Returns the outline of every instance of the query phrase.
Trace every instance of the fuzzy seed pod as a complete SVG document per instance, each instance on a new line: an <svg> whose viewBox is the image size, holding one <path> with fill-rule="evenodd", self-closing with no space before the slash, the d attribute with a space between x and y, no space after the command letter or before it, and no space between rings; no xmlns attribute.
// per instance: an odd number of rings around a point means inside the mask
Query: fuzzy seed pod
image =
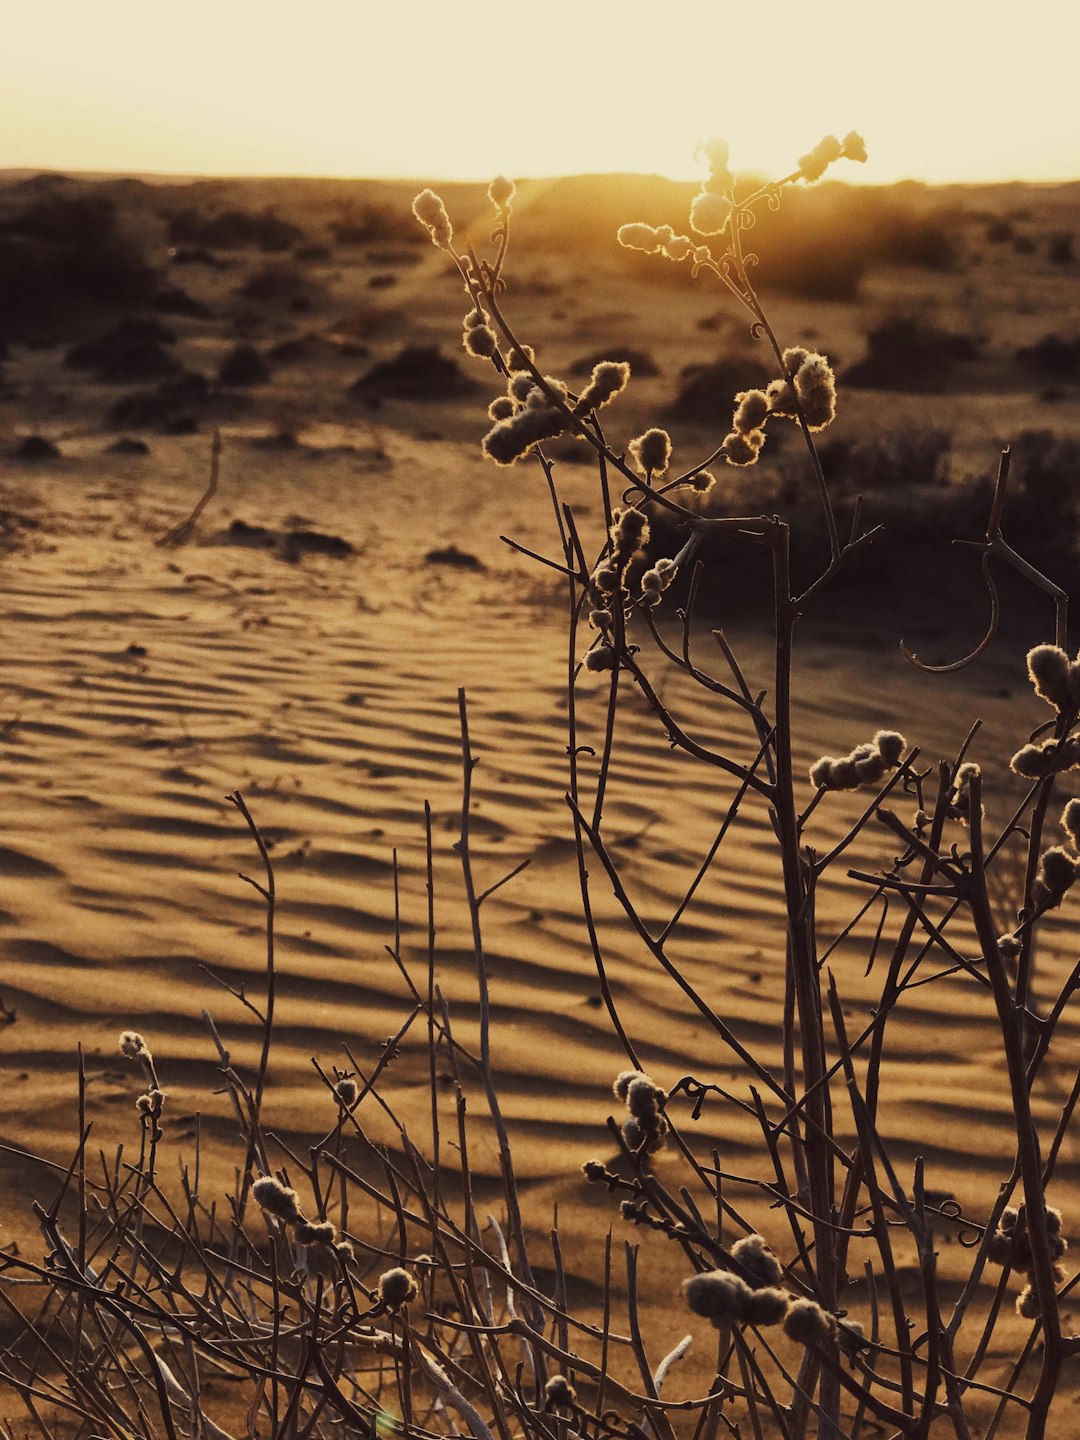
<svg viewBox="0 0 1080 1440"><path fill-rule="evenodd" d="M151 1087L146 1093L137 1097L136 1104L137 1112L152 1117L160 1116L165 1098L164 1092L155 1087Z"/></svg>
<svg viewBox="0 0 1080 1440"><path fill-rule="evenodd" d="M614 592L619 585L619 570L612 565L605 563L598 566L592 576L592 582L599 591L606 593Z"/></svg>
<svg viewBox="0 0 1080 1440"><path fill-rule="evenodd" d="M733 429L744 435L762 427L769 415L769 400L765 392L759 389L752 389L735 395L736 407L733 418Z"/></svg>
<svg viewBox="0 0 1080 1440"><path fill-rule="evenodd" d="M667 1093L647 1076L642 1074L631 1080L627 1088L626 1103L631 1115L640 1120L650 1119L658 1115L661 1108L667 1099Z"/></svg>
<svg viewBox="0 0 1080 1440"><path fill-rule="evenodd" d="M671 454L671 438L665 430L655 427L630 442L628 449L631 457L639 469L649 478L661 477L667 470Z"/></svg>
<svg viewBox="0 0 1080 1440"><path fill-rule="evenodd" d="M838 1321L836 1335L840 1351L846 1357L850 1359L860 1350L866 1347L867 1343L864 1326L859 1322L854 1320Z"/></svg>
<svg viewBox="0 0 1080 1440"><path fill-rule="evenodd" d="M725 1270L714 1270L692 1277L684 1282L682 1288L685 1301L691 1312L710 1320L716 1326L741 1323L745 1317L747 1307L753 1292L739 1276Z"/></svg>
<svg viewBox="0 0 1080 1440"><path fill-rule="evenodd" d="M335 1244L334 1249L340 1263L344 1265L355 1258L354 1248L351 1242L347 1240L340 1240Z"/></svg>
<svg viewBox="0 0 1080 1440"><path fill-rule="evenodd" d="M625 362L603 361L593 367L590 381L582 391L574 408L576 414L583 415L603 407L618 395L626 386L630 377L630 365Z"/></svg>
<svg viewBox="0 0 1080 1440"><path fill-rule="evenodd" d="M698 234L711 236L722 234L729 224L732 210L731 202L724 196L703 188L692 200L690 211L690 225Z"/></svg>
<svg viewBox="0 0 1080 1440"><path fill-rule="evenodd" d="M526 409L506 420L497 423L483 438L482 449L487 456L501 466L509 466L526 453L533 445L560 435L565 427L565 419L560 411L552 407L540 409Z"/></svg>
<svg viewBox="0 0 1080 1440"><path fill-rule="evenodd" d="M663 1148L665 1137L669 1127L664 1117L658 1113L651 1116L636 1117L632 1115L622 1124L621 1131L625 1144L629 1150L650 1155Z"/></svg>
<svg viewBox="0 0 1080 1440"><path fill-rule="evenodd" d="M433 244L442 249L450 249L453 235L452 227L443 202L431 189L427 188L414 198L412 209L420 223L428 229Z"/></svg>
<svg viewBox="0 0 1080 1440"><path fill-rule="evenodd" d="M586 654L584 661L584 666L588 671L596 673L613 670L615 664L613 648L605 642L592 647Z"/></svg>
<svg viewBox="0 0 1080 1440"><path fill-rule="evenodd" d="M647 254L657 253L660 248L660 239L655 228L644 223L635 222L622 225L617 232L617 241L622 247L642 251Z"/></svg>
<svg viewBox="0 0 1080 1440"><path fill-rule="evenodd" d="M509 418L514 414L515 408L514 401L508 396L499 396L492 401L488 408L488 417L493 421L498 422Z"/></svg>
<svg viewBox="0 0 1080 1440"><path fill-rule="evenodd" d="M842 142L842 152L843 158L862 163L866 162L868 157L863 137L857 132L853 130L846 135Z"/></svg>
<svg viewBox="0 0 1080 1440"><path fill-rule="evenodd" d="M849 755L840 758L823 756L810 767L810 780L816 787L834 790L853 789L864 783L875 783L881 779L885 770L898 764L907 743L900 732L882 730L877 732L872 741L858 746Z"/></svg>
<svg viewBox="0 0 1080 1440"><path fill-rule="evenodd" d="M707 470L701 470L691 477L690 482L696 492L703 493L707 493L716 483L715 476Z"/></svg>
<svg viewBox="0 0 1080 1440"><path fill-rule="evenodd" d="M120 1051L127 1059L144 1059L149 1057L150 1053L143 1037L140 1033L130 1030L125 1030L120 1034L118 1042Z"/></svg>
<svg viewBox="0 0 1080 1440"><path fill-rule="evenodd" d="M496 334L485 324L481 324L474 327L465 329L462 336L463 346L467 353L475 358L492 358L497 352L498 348Z"/></svg>
<svg viewBox="0 0 1080 1440"><path fill-rule="evenodd" d="M273 1176L266 1175L260 1177L253 1182L251 1193L255 1201L263 1211L287 1223L298 1223L304 1221L297 1192L283 1184Z"/></svg>
<svg viewBox="0 0 1080 1440"><path fill-rule="evenodd" d="M692 242L688 237L681 235L675 235L663 244L663 252L666 257L675 262L680 262L688 257L694 248Z"/></svg>
<svg viewBox="0 0 1080 1440"><path fill-rule="evenodd" d="M756 463L766 438L763 429L753 429L743 433L734 429L726 435L723 442L724 457L728 463L737 466L749 466Z"/></svg>
<svg viewBox="0 0 1080 1440"><path fill-rule="evenodd" d="M353 1078L346 1076L339 1079L335 1086L335 1094L341 1104L348 1108L355 1104L359 1093L357 1084Z"/></svg>
<svg viewBox="0 0 1080 1440"><path fill-rule="evenodd" d="M616 1098L625 1103L627 1099L630 1084L635 1080L641 1078L648 1078L639 1070L630 1069L619 1073L613 1085L613 1092Z"/></svg>
<svg viewBox="0 0 1080 1440"><path fill-rule="evenodd" d="M744 1278L753 1289L762 1289L779 1285L783 1278L782 1266L760 1233L751 1232L737 1242L731 1249L732 1258L736 1261Z"/></svg>
<svg viewBox="0 0 1080 1440"><path fill-rule="evenodd" d="M1061 816L1061 824L1069 838L1074 848L1080 850L1080 800L1072 799L1066 805Z"/></svg>
<svg viewBox="0 0 1080 1440"><path fill-rule="evenodd" d="M637 550L648 545L650 533L647 518L641 510L630 508L615 510L609 533L612 549L612 563L620 569L625 566Z"/></svg>
<svg viewBox="0 0 1080 1440"><path fill-rule="evenodd" d="M418 1285L413 1276L403 1267L394 1267L381 1274L378 1281L378 1289L379 1297L383 1304L390 1308L395 1309L415 1299L418 1293Z"/></svg>
<svg viewBox="0 0 1080 1440"><path fill-rule="evenodd" d="M1049 847L1040 857L1038 876L1038 883L1048 903L1048 908L1053 908L1059 903L1077 878L1077 861L1062 847Z"/></svg>
<svg viewBox="0 0 1080 1440"><path fill-rule="evenodd" d="M317 1245L332 1246L336 1238L336 1227L330 1222L304 1222L296 1224L295 1235L298 1242L305 1245Z"/></svg>
<svg viewBox="0 0 1080 1440"><path fill-rule="evenodd" d="M953 818L958 818L966 823L969 814L971 785L974 780L981 777L981 767L975 762L965 762L957 768L950 794L950 812Z"/></svg>
<svg viewBox="0 0 1080 1440"><path fill-rule="evenodd" d="M588 1181L594 1184L607 1179L607 1170L603 1163L595 1158L582 1164L582 1171Z"/></svg>
<svg viewBox="0 0 1080 1440"><path fill-rule="evenodd" d="M514 372L524 370L535 364L535 351L529 344L523 344L506 352L505 362L508 372Z"/></svg>
<svg viewBox="0 0 1080 1440"><path fill-rule="evenodd" d="M573 1407L576 1403L577 1397L575 1389L562 1374L554 1374L549 1378L544 1387L545 1401L545 1409L557 1406L562 1407Z"/></svg>
<svg viewBox="0 0 1080 1440"><path fill-rule="evenodd" d="M887 730L880 730L873 736L873 742L886 766L894 767L899 764L906 746L905 737L899 732Z"/></svg>
<svg viewBox="0 0 1080 1440"><path fill-rule="evenodd" d="M709 168L711 175L715 177L729 174L729 146L726 140L711 136L702 146Z"/></svg>
<svg viewBox="0 0 1080 1440"><path fill-rule="evenodd" d="M785 379L777 379L772 381L767 385L765 393L768 401L770 414L780 417L791 418L797 418L797 413L795 392L791 382Z"/></svg>
<svg viewBox="0 0 1080 1440"><path fill-rule="evenodd" d="M1038 1295L1034 1285L1030 1284L1021 1291L1016 1300L1016 1313L1023 1318L1035 1320L1040 1315Z"/></svg>
<svg viewBox="0 0 1080 1440"><path fill-rule="evenodd" d="M1073 736L1059 742L1052 739L1040 744L1027 744L1011 758L1010 765L1015 772L1029 778L1041 778L1070 769L1080 763L1080 738Z"/></svg>
<svg viewBox="0 0 1080 1440"><path fill-rule="evenodd" d="M835 1318L814 1301L806 1298L794 1300L790 1303L784 1321L784 1330L788 1337L800 1344L825 1344L835 1333Z"/></svg>
<svg viewBox="0 0 1080 1440"><path fill-rule="evenodd" d="M794 389L802 408L803 415L809 428L816 431L827 427L836 416L836 388L835 375L827 359L820 354L812 354L805 359L794 376Z"/></svg>
<svg viewBox="0 0 1080 1440"><path fill-rule="evenodd" d="M743 1317L747 1323L757 1326L765 1326L777 1324L784 1318L791 1298L783 1289L768 1287L758 1289L752 1289L746 1301Z"/></svg>
<svg viewBox="0 0 1080 1440"><path fill-rule="evenodd" d="M799 158L798 167L801 177L809 183L815 181L821 177L830 164L844 154L844 148L835 136L828 135L810 151ZM852 131L852 137L858 138Z"/></svg>
<svg viewBox="0 0 1080 1440"><path fill-rule="evenodd" d="M500 175L493 179L488 188L488 196L492 204L498 209L504 212L508 212L512 205L516 192L516 184L504 176Z"/></svg>
<svg viewBox="0 0 1080 1440"><path fill-rule="evenodd" d="M837 762L836 757L828 756L823 756L813 763L809 770L809 777L815 788L822 789L834 788L831 783L833 770Z"/></svg>
<svg viewBox="0 0 1080 1440"><path fill-rule="evenodd" d="M1037 695L1059 710L1064 711L1071 709L1075 703L1071 694L1070 679L1071 663L1065 651L1056 645L1044 644L1032 648L1027 654L1027 670Z"/></svg>

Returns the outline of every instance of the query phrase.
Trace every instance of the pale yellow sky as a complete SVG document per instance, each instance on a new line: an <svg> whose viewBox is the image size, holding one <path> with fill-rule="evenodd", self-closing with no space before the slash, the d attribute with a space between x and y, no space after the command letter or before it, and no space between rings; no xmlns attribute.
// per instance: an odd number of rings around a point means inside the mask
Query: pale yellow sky
<svg viewBox="0 0 1080 1440"><path fill-rule="evenodd" d="M626 170L694 176L694 146L712 133L729 138L734 168L781 172L827 132L862 131L872 157L867 167L844 166L845 178L884 182L907 177L930 180L1080 179L1080 0L892 0L739 0L281 0L7 0L0 13L0 166L145 172L478 178Z"/></svg>

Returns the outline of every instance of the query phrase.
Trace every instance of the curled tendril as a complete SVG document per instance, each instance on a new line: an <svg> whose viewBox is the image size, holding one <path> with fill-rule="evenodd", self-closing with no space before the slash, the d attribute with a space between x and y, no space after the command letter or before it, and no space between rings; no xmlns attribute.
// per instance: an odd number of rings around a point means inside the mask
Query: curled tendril
<svg viewBox="0 0 1080 1440"><path fill-rule="evenodd" d="M998 592L989 567L990 551L986 549L981 556L981 569L991 602L991 617L987 631L976 647L963 658L948 664L934 665L921 661L902 639L900 648L904 658L916 668L927 673L944 674L959 671L974 662L988 647L996 636L1000 618L1000 602Z"/></svg>
<svg viewBox="0 0 1080 1440"><path fill-rule="evenodd" d="M730 252L726 252L719 263L719 272L722 278L744 303L747 303L749 288L745 283L742 276L736 267L734 259Z"/></svg>
<svg viewBox="0 0 1080 1440"><path fill-rule="evenodd" d="M750 230L756 225L757 221L756 215L752 209L748 207L737 209L735 213L739 230Z"/></svg>
<svg viewBox="0 0 1080 1440"><path fill-rule="evenodd" d="M774 212L780 208L782 200L782 194L781 189L777 184L773 183L768 185L764 193L766 202L770 210Z"/></svg>
<svg viewBox="0 0 1080 1440"><path fill-rule="evenodd" d="M743 266L745 270L757 266L760 262L758 255L754 252L748 252L743 257Z"/></svg>
<svg viewBox="0 0 1080 1440"><path fill-rule="evenodd" d="M945 1200L939 1206L935 1207L939 1215L958 1224L957 1239L958 1243L965 1248L974 1248L980 1244L985 1232L984 1227L964 1216L961 1204L954 1200Z"/></svg>
<svg viewBox="0 0 1080 1440"><path fill-rule="evenodd" d="M690 1118L694 1122L700 1118L705 1100L710 1093L732 1102L733 1097L719 1085L701 1081L690 1075L685 1075L668 1088L669 1099L681 1092L686 1094L693 1102ZM740 1106L743 1102L733 1101Z"/></svg>
<svg viewBox="0 0 1080 1440"><path fill-rule="evenodd" d="M752 339L757 340L764 338L767 333L764 322L759 320L753 322L750 327L750 334Z"/></svg>

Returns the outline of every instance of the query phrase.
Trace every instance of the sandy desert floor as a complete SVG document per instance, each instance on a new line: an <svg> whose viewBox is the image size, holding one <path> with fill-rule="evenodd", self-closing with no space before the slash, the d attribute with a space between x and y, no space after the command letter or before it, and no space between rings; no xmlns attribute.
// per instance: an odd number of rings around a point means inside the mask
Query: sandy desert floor
<svg viewBox="0 0 1080 1440"><path fill-rule="evenodd" d="M73 1145L77 1046L84 1047L94 1147L136 1143L135 1076L115 1049L118 1030L135 1027L151 1044L169 1096L164 1125L172 1152L190 1155L198 1113L208 1165L230 1178L232 1125L202 1012L210 1010L239 1065L253 1066L257 1041L238 1004L211 976L257 989L263 965L261 904L237 874L257 860L227 793L239 788L271 845L281 900L277 1033L267 1101L272 1128L292 1145L329 1126L333 1109L310 1063L344 1064L343 1040L369 1066L409 1010L401 979L385 950L393 934L393 855L398 854L405 961L424 967L424 801L433 808L440 978L465 1041L477 1033L475 978L455 854L460 784L457 688L466 689L478 768L472 841L484 885L527 858L530 867L484 906L495 1019L494 1060L532 1225L546 1230L555 1207L584 1286L609 1214L578 1173L583 1159L609 1155L610 1083L624 1061L602 1006L581 918L566 790L565 614L558 579L502 544L500 533L554 554L550 502L539 470L485 467L477 447L487 395L349 407L342 384L409 341L454 349L458 298L435 251L419 248L399 267L352 251L312 263L314 310L227 308L247 253L184 283L215 312L214 322L167 317L186 367L213 370L237 338L301 347L259 390L217 392L191 434L103 421L118 389L63 365L64 342L11 343L0 404L10 450L30 432L49 436L59 455L4 464L6 551L0 563L0 780L5 801L0 863L0 999L19 1016L0 1036L0 1199L5 1235L30 1244L23 1199L50 1190L51 1172L18 1152L63 1160ZM976 717L984 722L972 749L992 779L991 813L1001 819L1023 792L1006 760L1044 715L1023 677L1026 644L1047 637L1011 625L977 666L946 679L915 673L898 654L900 634L952 658L975 640L979 609L954 618L923 596L912 624L878 606L806 621L797 668L798 762L845 750L883 725L899 727L929 762L954 754ZM930 1185L985 1215L1014 1153L1006 1087L992 1057L993 1006L960 978L913 992L890 1028L882 1125L903 1168L925 1154ZM763 805L747 806L680 930L677 957L714 1006L771 1063L778 1060L783 977L781 880ZM616 855L647 919L665 917L712 838L732 791L671 751L642 703L626 709L606 813ZM636 942L603 884L595 885L598 913L621 1015L655 1078L731 1081L735 1067ZM585 352L611 322L626 336L637 322L666 376L686 357L669 317L689 319L693 354L716 353L716 340L668 290L637 302L624 277L601 275L582 301L579 278L525 258L527 320ZM916 416L950 421L959 453L989 452L1015 425L1069 429L1080 409L1074 389L1036 415L1031 391L980 375L978 386L926 396L853 393L850 421L901 427ZM667 678L663 694L690 732L752 755L747 729L703 692ZM644 1237L644 1261L659 1350L687 1329L662 1239ZM852 1023L867 1019L876 996L864 925L831 958ZM407 1040L384 1091L401 1117L423 1135L427 1112L425 1047ZM1030 340L1076 310L1077 279L1052 313L1052 275L1042 265L1010 292ZM739 1173L762 1163L750 1125L707 1107L694 1132ZM1075 1016L1064 1022L1037 1096L1038 1114L1052 1122L1073 1082L1079 1030ZM768 628L751 615L720 616L755 689L771 685ZM899 273L871 277L871 297L920 285L980 314L975 278ZM1075 900L1050 922L1038 979L1048 992L1075 961ZM223 432L219 488L187 544L158 543L190 510L206 481L213 424ZM813 305L809 326L854 355L862 312L836 302ZM600 508L590 468L562 465L563 493L598 544ZM306 528L344 538L352 553L287 559L269 542ZM856 797L831 797L814 815L812 842L825 850L860 810ZM837 934L859 903L854 885L837 880L818 899L821 933ZM1078 1157L1075 1139L1064 1146L1051 1199L1076 1212ZM851 862L873 870L893 857L883 832L862 835ZM597 738L601 681L581 681L584 739ZM479 1119L473 1163L483 1177L498 1169L491 1137ZM957 1246L943 1239L940 1264L948 1285L960 1271ZM145 438L149 454L108 453L118 434ZM664 378L644 382L631 422L662 394ZM272 531L265 546L233 522ZM397 283L370 289L370 275L390 272Z"/></svg>

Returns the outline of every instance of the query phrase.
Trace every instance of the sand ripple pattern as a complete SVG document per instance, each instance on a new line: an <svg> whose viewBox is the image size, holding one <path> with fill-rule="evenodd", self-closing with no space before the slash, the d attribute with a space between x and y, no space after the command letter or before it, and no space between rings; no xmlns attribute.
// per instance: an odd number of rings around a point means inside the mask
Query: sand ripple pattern
<svg viewBox="0 0 1080 1440"><path fill-rule="evenodd" d="M496 1020L495 1058L522 1174L577 1192L576 1166L592 1152L605 1153L610 1080L623 1062L603 1010L580 916L566 792L564 650L560 608L507 602L490 576L445 586L437 599L358 607L356 566L296 569L259 555L231 557L226 582L197 547L170 555L135 539L100 558L69 541L57 553L13 557L3 583L5 679L0 706L0 778L6 803L0 857L0 992L21 1018L2 1038L1 1138L60 1152L73 1137L74 1050L84 1045L98 1142L135 1141L134 1080L114 1052L116 1031L129 1025L146 1033L171 1091L167 1123L183 1141L200 1110L206 1133L231 1128L201 1012L211 1010L239 1066L253 1064L256 1039L239 1006L209 975L258 995L263 964L261 903L237 877L258 862L227 792L239 787L272 846L281 898L277 1046L268 1098L277 1132L308 1140L333 1116L310 1062L345 1063L342 1041L369 1067L410 1007L386 948L393 938L393 851L398 853L404 957L419 985L426 976L423 803L431 802L437 861L438 972L463 1042L475 1041L477 1016L472 957L454 853L460 780L456 687L467 687L478 768L473 838L481 883L489 884L526 857L531 867L484 907ZM924 1152L939 1183L976 1206L1011 1156L1005 1087L987 1059L991 1004L964 981L915 990L889 1033L893 1101L884 1122L903 1163ZM799 764L849 748L882 724L898 723L931 761L955 750L974 713L987 720L975 751L996 770L1036 716L1011 653L969 681L970 714L945 711L934 684L886 659L811 635L800 671ZM747 1043L778 1067L784 960L779 879L765 807L755 800L736 824L670 948L687 975ZM663 925L719 825L732 785L673 754L643 703L626 710L605 818L614 851L649 925ZM596 905L620 1012L653 1072L667 1084L688 1073L724 1084L736 1074L732 1060L638 944L593 863ZM748 759L755 750L747 727L703 693L666 681L663 693L692 735ZM878 980L863 975L876 909L830 956L854 1029L868 1022ZM392 1068L390 1090L401 1117L424 1132L426 1061L419 1033ZM740 1169L756 1139L747 1123L707 1107L696 1128ZM808 839L823 852L860 810L858 797L838 796L819 808ZM840 882L822 888L818 910L821 935L834 938L859 903L855 888ZM1074 928L1066 905L1041 964L1048 981L1070 962ZM740 647L752 684L769 685L767 639L750 633ZM850 861L874 869L893 854L883 831L862 835ZM597 742L602 681L583 682L583 742ZM1053 1115L1066 1072L1051 1064L1040 1112ZM479 1144L473 1163L489 1170L494 1157ZM1061 1028L1061 1051L1077 1037L1072 1023Z"/></svg>

